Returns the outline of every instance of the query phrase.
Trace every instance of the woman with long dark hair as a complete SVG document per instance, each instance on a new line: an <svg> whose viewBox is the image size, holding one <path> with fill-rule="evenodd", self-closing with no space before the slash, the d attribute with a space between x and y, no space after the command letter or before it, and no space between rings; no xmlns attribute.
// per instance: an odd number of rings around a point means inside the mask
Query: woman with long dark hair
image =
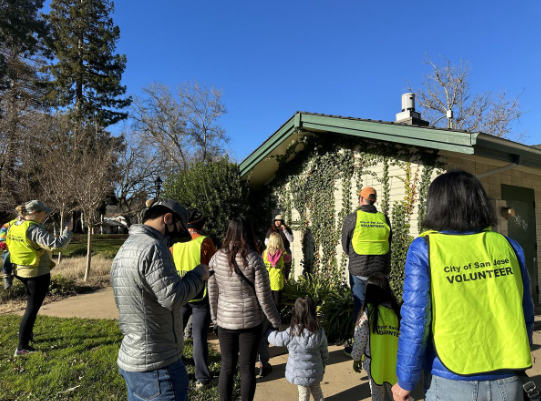
<svg viewBox="0 0 541 401"><path fill-rule="evenodd" d="M523 251L518 243L491 230L497 221L495 212L479 180L467 172L454 170L435 178L429 189L427 199L427 213L422 225L428 230L413 241L408 251L405 269L401 330L399 341L397 367L398 382L393 388L394 400L408 400L411 392L418 382L422 365L426 368L424 379L426 401L477 400L522 400L522 386L516 372L531 367L530 348L534 319L529 277Z"/></svg>
<svg viewBox="0 0 541 401"><path fill-rule="evenodd" d="M256 385L255 366L258 346L262 335L262 326L265 315L275 329L280 326L280 317L272 296L268 272L260 255L252 226L245 217L236 217L230 223L222 247L211 259L209 267L215 273L210 277L208 290L212 320L218 327L222 364L219 380L220 401L232 401L233 380L238 359L241 373L241 401L251 401L254 397Z"/></svg>

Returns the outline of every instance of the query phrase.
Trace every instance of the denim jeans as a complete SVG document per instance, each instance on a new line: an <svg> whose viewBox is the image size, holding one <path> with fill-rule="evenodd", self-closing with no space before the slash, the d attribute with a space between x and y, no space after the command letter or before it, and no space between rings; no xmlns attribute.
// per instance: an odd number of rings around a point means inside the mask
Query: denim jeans
<svg viewBox="0 0 541 401"><path fill-rule="evenodd" d="M445 379L425 372L424 386L425 392L425 401L523 401L523 396L522 383L517 376L502 379L486 381L466 381Z"/></svg>
<svg viewBox="0 0 541 401"><path fill-rule="evenodd" d="M180 359L179 360L163 368L151 371L143 372L129 372L119 368L120 373L123 377L126 383L128 391L128 401L144 401L148 400L159 401L188 401L188 395L189 379L184 365Z"/></svg>
<svg viewBox="0 0 541 401"><path fill-rule="evenodd" d="M361 278L361 277L350 274L350 286L353 294L354 308L354 322L356 322L358 317L359 312L364 302L365 298L366 279Z"/></svg>

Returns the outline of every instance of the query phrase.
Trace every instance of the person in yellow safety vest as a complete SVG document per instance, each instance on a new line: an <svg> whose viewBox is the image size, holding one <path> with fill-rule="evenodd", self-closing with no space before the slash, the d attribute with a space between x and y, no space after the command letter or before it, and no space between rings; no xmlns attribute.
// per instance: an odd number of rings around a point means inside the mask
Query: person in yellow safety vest
<svg viewBox="0 0 541 401"><path fill-rule="evenodd" d="M48 213L53 211L39 200L33 200L15 208L22 219L11 225L7 234L6 243L10 253L10 259L13 266L15 277L22 282L25 287L27 296L27 306L19 327L19 342L14 356L23 356L36 351L29 343L33 335L33 329L37 315L46 295L50 282L50 270L55 266L51 256L53 251L62 249L67 246L72 237L73 222L69 221L61 235L57 238L51 235L42 225Z"/></svg>
<svg viewBox="0 0 541 401"><path fill-rule="evenodd" d="M417 384L424 366L425 401L480 400L523 400L522 384L517 374L531 367L530 346L533 332L534 312L528 273L522 248L516 241L490 230L497 222L496 213L479 180L471 174L460 170L453 170L437 177L429 187L427 198L427 211L422 226L429 230L413 241L409 248L405 268L402 315L397 362L397 384L393 386L394 401L408 400L410 393Z"/></svg>
<svg viewBox="0 0 541 401"><path fill-rule="evenodd" d="M268 271L272 296L279 312L281 308L282 291L284 287L286 279L286 265L292 261L291 255L286 250L281 235L277 232L271 232L268 238L267 248L263 253L263 260ZM265 335L261 339L258 351L259 355L259 368L258 377L265 377L272 371L272 367L269 362L270 358L269 349L269 343ZM265 319L263 330L265 333L271 324Z"/></svg>
<svg viewBox="0 0 541 401"><path fill-rule="evenodd" d="M351 318L355 321L364 302L365 287L366 281L371 274L377 273L390 274L390 260L392 233L390 221L386 215L378 211L374 205L377 200L377 191L371 187L365 187L358 193L359 207L354 213L347 216L343 224L341 241L343 250L349 259L348 264L350 286L352 291L354 304L354 314ZM347 346L344 351L348 356L351 351L351 346Z"/></svg>
<svg viewBox="0 0 541 401"><path fill-rule="evenodd" d="M360 374L361 360L364 354L363 366L368 375L372 397L372 401L385 401L385 391L392 399L391 386L397 382L396 369L398 342L400 331L400 306L390 287L388 277L381 273L375 273L368 278L366 285L366 294L365 301L358 317L355 329L353 349L351 354L354 361L354 370Z"/></svg>
<svg viewBox="0 0 541 401"><path fill-rule="evenodd" d="M196 368L195 379L196 377L196 387L199 388L210 384L212 376L208 367L209 356L208 343L208 331L210 324L210 315L209 302L207 294L207 284L205 283L203 290L193 299L181 308L183 323L185 328L191 315L192 319L193 355ZM208 265L212 256L216 253L216 249L211 239L202 233L206 221L206 217L200 209L190 208L188 211L188 227L192 240L188 242L174 244L171 248L175 265L181 277L188 272L192 270L200 264Z"/></svg>

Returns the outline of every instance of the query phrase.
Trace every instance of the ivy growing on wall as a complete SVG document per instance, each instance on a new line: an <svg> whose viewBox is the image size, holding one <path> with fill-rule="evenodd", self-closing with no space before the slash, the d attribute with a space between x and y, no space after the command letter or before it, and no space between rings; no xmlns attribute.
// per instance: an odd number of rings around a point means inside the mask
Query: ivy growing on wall
<svg viewBox="0 0 541 401"><path fill-rule="evenodd" d="M293 228L300 231L303 248L303 269L327 279L343 281L346 276L347 254L338 261L336 249L340 244L342 226L345 219L357 207L352 203L354 182L357 192L362 189L364 177L371 177L380 182L383 190L380 196L380 210L390 214L393 232L391 267L391 278L393 289L401 297L406 252L411 241L410 224L415 205L418 205L419 222L424 215L426 196L438 158L436 151L409 147L328 133L321 135L299 131L299 139L291 144L285 154L276 157L279 167L270 189L277 195L279 208L285 213ZM391 180L399 179L404 185L404 199L390 203ZM395 177L391 177L390 166L397 166L404 172ZM335 193L341 187L342 201L337 205ZM294 209L298 214L298 220L291 221ZM382 166L380 175L376 171L376 166ZM419 163L423 166L421 173Z"/></svg>

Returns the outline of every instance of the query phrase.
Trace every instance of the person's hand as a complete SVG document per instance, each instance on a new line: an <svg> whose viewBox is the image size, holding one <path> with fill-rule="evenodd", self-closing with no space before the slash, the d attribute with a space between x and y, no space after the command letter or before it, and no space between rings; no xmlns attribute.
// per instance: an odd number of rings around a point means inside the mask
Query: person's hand
<svg viewBox="0 0 541 401"><path fill-rule="evenodd" d="M286 228L285 224L281 224L280 227L281 230L284 231L286 230Z"/></svg>
<svg viewBox="0 0 541 401"><path fill-rule="evenodd" d="M396 401L409 401L410 397L410 391L409 391L402 389L398 383L396 383L392 388L393 399Z"/></svg>
<svg viewBox="0 0 541 401"><path fill-rule="evenodd" d="M201 264L201 266L203 266L205 270L205 273L203 277L202 276L203 281L208 281L208 280L210 277L210 271L208 265Z"/></svg>
<svg viewBox="0 0 541 401"><path fill-rule="evenodd" d="M355 361L354 359L353 364L353 370L358 373L361 373L362 371L361 361Z"/></svg>
<svg viewBox="0 0 541 401"><path fill-rule="evenodd" d="M216 324L214 324L212 328L212 330L215 336L218 336L218 325Z"/></svg>

